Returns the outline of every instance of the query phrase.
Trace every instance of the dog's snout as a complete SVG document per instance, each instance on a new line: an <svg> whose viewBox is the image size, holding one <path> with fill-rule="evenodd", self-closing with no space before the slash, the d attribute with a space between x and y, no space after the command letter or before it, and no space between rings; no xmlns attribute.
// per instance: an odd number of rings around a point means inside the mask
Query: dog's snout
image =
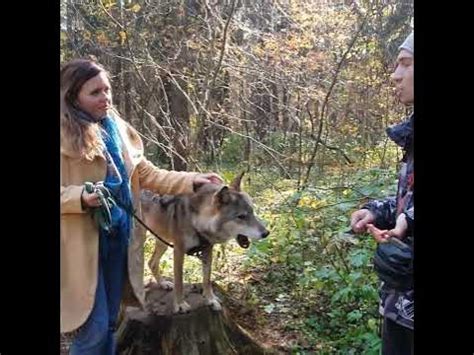
<svg viewBox="0 0 474 355"><path fill-rule="evenodd" d="M262 234L261 236L263 240L265 238L271 233L267 230L265 230Z"/></svg>

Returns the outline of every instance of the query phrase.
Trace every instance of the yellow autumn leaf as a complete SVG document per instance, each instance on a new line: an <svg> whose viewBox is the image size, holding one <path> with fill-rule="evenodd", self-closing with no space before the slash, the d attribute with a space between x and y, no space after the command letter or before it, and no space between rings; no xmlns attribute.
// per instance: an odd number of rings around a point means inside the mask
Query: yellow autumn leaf
<svg viewBox="0 0 474 355"><path fill-rule="evenodd" d="M277 263L279 260L280 259L276 256L271 257L270 259L273 263Z"/></svg>
<svg viewBox="0 0 474 355"><path fill-rule="evenodd" d="M108 44L108 39L105 33L101 32L98 35L97 33L96 39L99 44L103 46L107 46Z"/></svg>
<svg viewBox="0 0 474 355"><path fill-rule="evenodd" d="M120 31L119 33L120 39L120 43L122 46L125 42L127 35L126 37L126 32L124 31Z"/></svg>
<svg viewBox="0 0 474 355"><path fill-rule="evenodd" d="M138 13L136 12L140 11L141 7L139 4L135 4L132 8L131 6L131 11L135 13Z"/></svg>
<svg viewBox="0 0 474 355"><path fill-rule="evenodd" d="M112 0L106 0L102 2L104 6L107 10L116 5L116 1Z"/></svg>

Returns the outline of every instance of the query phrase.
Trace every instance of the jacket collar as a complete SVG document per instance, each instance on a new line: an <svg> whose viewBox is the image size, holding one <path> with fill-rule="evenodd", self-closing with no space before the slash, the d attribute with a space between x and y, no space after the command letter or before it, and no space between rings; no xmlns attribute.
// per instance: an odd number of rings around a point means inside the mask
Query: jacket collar
<svg viewBox="0 0 474 355"><path fill-rule="evenodd" d="M386 129L387 134L389 138L402 148L407 149L411 143L413 139L414 131L413 127L414 119L414 114L412 113L404 122L391 126Z"/></svg>

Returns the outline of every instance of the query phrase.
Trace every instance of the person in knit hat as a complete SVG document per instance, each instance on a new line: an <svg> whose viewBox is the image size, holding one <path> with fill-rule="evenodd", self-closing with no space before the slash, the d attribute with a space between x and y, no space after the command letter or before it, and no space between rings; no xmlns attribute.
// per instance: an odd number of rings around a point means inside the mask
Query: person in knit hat
<svg viewBox="0 0 474 355"><path fill-rule="evenodd" d="M396 238L409 246L412 251L414 236L413 228L414 220L414 202L413 198L414 188L414 156L413 151L414 133L414 113L412 112L403 122L388 128L387 133L390 139L402 148L404 152L400 168L397 195L383 200L374 200L367 203L360 209L354 212L351 217L351 229L356 233L370 233L378 243L376 257L381 255L382 243L393 242L392 238ZM408 278L403 274L387 272L382 267L376 269L381 282L380 296L381 300L379 310L383 318L382 341L382 354L387 355L397 354L401 355L413 354L414 296L412 273L411 270ZM408 107L413 107L414 103L414 33L412 32L405 40L399 48L395 69L391 77L396 89L396 94L401 103ZM408 264L412 266L412 256Z"/></svg>
<svg viewBox="0 0 474 355"><path fill-rule="evenodd" d="M395 71L392 75L392 79L396 85L398 97L403 104L407 106L413 105L414 101L414 73L413 75L414 67L414 33L412 32L405 40L399 48L400 52L397 58L397 66Z"/></svg>

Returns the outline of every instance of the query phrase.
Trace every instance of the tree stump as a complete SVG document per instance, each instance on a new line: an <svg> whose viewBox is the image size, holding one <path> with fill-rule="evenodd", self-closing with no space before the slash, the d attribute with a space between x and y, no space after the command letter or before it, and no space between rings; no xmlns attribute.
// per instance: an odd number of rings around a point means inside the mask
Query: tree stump
<svg viewBox="0 0 474 355"><path fill-rule="evenodd" d="M248 355L271 354L275 352L260 345L243 329L232 320L225 306L225 295L214 286L215 293L222 301L223 311L213 311L204 301L200 284L184 285L185 298L191 307L190 312L185 314L172 314L172 291L167 291L157 287L149 290L146 297L146 305L145 310L129 307L126 312L117 332L117 353L123 355L212 355L243 354Z"/></svg>

